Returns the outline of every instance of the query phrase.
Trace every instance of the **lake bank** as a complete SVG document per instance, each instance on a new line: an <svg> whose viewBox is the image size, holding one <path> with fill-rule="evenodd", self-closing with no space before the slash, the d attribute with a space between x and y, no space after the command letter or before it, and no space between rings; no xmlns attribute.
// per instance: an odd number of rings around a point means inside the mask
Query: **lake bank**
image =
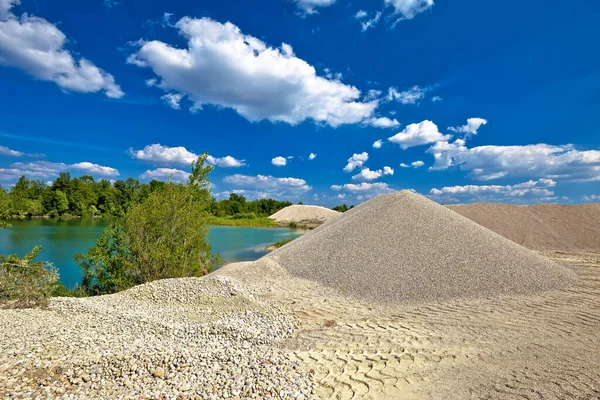
<svg viewBox="0 0 600 400"><path fill-rule="evenodd" d="M89 219L69 219L65 220L37 218L33 219L11 221L12 227L6 230L0 230L0 254L15 254L22 256L31 250L34 246L41 245L42 249L39 260L52 262L59 270L61 280L69 289L80 283L82 275L79 266L71 259L76 253L85 253L92 247L104 228L114 220L109 218ZM210 226L208 240L212 247L214 253L220 253L226 262L249 261L255 260L267 254L266 246L281 240L300 236L303 232L286 228L266 227L221 226Z"/></svg>

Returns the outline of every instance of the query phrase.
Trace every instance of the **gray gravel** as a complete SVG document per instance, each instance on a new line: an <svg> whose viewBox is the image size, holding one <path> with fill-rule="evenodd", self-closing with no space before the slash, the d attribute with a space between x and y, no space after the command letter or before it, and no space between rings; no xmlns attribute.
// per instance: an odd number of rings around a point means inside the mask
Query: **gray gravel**
<svg viewBox="0 0 600 400"><path fill-rule="evenodd" d="M60 298L51 300L48 310L0 310L0 398L41 398L198 399L248 398L313 399L314 387L309 375L279 350L278 343L291 336L297 327L297 322L288 312L256 298L251 291L232 279L219 277L161 280L113 295L82 299Z"/></svg>
<svg viewBox="0 0 600 400"><path fill-rule="evenodd" d="M488 297L498 295L527 294L569 286L576 278L572 272L426 198L408 191L378 196L345 213L339 218L326 224L286 245L266 257L273 257L292 274L322 283L346 294L364 299L388 303L419 303L460 298Z"/></svg>

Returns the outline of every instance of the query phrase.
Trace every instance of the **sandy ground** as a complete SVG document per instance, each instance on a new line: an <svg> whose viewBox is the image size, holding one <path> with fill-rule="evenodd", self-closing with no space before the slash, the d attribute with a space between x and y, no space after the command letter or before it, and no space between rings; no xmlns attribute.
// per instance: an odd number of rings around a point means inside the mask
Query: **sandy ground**
<svg viewBox="0 0 600 400"><path fill-rule="evenodd" d="M320 399L600 399L600 254L544 253L549 257L574 271L581 278L572 287L535 295L452 301L410 306L386 306L343 297L328 288L309 281L291 276L270 257L255 263L235 263L222 268L215 274L234 277L253 287L263 299L290 307L301 323L302 329L292 338L283 343L284 350L313 374Z"/></svg>

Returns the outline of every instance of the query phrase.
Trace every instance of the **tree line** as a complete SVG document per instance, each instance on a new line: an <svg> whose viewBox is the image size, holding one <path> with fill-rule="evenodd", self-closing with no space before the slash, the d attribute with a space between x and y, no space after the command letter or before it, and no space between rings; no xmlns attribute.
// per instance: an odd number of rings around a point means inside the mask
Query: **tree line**
<svg viewBox="0 0 600 400"><path fill-rule="evenodd" d="M111 182L105 179L96 182L93 177L88 175L72 178L69 172L63 172L52 182L47 183L40 180L31 180L23 175L9 191L0 186L0 217L7 219L45 216L52 217L87 217L106 216L123 217L132 206L143 203L153 193L164 190L166 183L161 181L153 180L148 183L143 183L133 178ZM272 199L260 199L249 201L242 195L231 193L228 199L218 200L210 196L208 210L211 215L219 217L253 218L266 217L293 203L286 201L279 201Z"/></svg>

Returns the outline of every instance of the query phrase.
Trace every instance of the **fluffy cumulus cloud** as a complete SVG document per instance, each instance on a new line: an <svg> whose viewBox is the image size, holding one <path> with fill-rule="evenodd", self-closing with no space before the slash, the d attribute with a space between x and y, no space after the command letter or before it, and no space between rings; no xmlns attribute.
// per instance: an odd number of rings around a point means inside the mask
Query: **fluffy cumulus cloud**
<svg viewBox="0 0 600 400"><path fill-rule="evenodd" d="M440 200L447 200L452 202L469 201L501 201L514 199L531 198L539 200L551 200L556 198L552 189L556 184L555 180L542 178L537 180L531 180L521 183L513 185L474 185L454 186L444 187L440 189L434 188L430 190L429 197Z"/></svg>
<svg viewBox="0 0 600 400"><path fill-rule="evenodd" d="M414 123L406 126L404 130L389 138L390 142L398 144L403 149L448 140L453 136L449 135L444 135L440 133L436 124L428 120L426 120L419 123Z"/></svg>
<svg viewBox="0 0 600 400"><path fill-rule="evenodd" d="M399 165L403 168L419 168L424 166L425 164L423 161L419 160L417 161L415 161L409 164L402 163Z"/></svg>
<svg viewBox="0 0 600 400"><path fill-rule="evenodd" d="M114 177L119 176L118 170L110 167L103 166L89 162L82 162L73 164L69 164L46 161L37 161L33 162L17 162L13 163L7 168L0 168L0 182L9 183L13 183L24 175L30 179L39 179L46 180L54 178L62 172L71 171L101 177Z"/></svg>
<svg viewBox="0 0 600 400"><path fill-rule="evenodd" d="M372 144L372 147L376 149L380 149L382 147L383 143L383 142L381 139L376 141Z"/></svg>
<svg viewBox="0 0 600 400"><path fill-rule="evenodd" d="M286 166L287 164L287 160L285 157L279 156L274 158L271 161L272 165L280 167L281 166Z"/></svg>
<svg viewBox="0 0 600 400"><path fill-rule="evenodd" d="M25 155L24 154L24 153L19 151L13 150L7 147L3 146L0 145L0 155L16 156L16 157Z"/></svg>
<svg viewBox="0 0 600 400"><path fill-rule="evenodd" d="M363 166L363 165L368 159L368 153L366 152L362 152L364 153L354 154L347 160L347 165L343 168L344 172L352 172L355 168L359 168Z"/></svg>
<svg viewBox="0 0 600 400"><path fill-rule="evenodd" d="M458 133L464 133L466 137L473 135L477 135L478 129L482 126L487 124L489 122L485 119L481 118L469 118L466 125L455 127L449 127L448 130Z"/></svg>
<svg viewBox="0 0 600 400"><path fill-rule="evenodd" d="M187 48L178 48L160 41L151 41L140 43L140 48L128 58L128 63L150 68L157 76L154 85L170 94L182 94L179 104L186 98L191 102L193 110L199 110L206 105L231 108L250 121L266 120L294 124L309 120L335 127L344 124L359 123L371 117L379 102L375 99L361 100L361 92L355 87L344 84L337 78L330 79L317 75L315 68L295 55L290 45L282 44L279 48L271 47L258 38L242 33L238 27L228 22L223 24L208 18L196 19L185 16L174 25L188 42Z"/></svg>
<svg viewBox="0 0 600 400"><path fill-rule="evenodd" d="M400 20L405 20L413 19L417 15L421 13L426 11L434 6L434 0L384 0L386 5L393 7L394 13L400 16Z"/></svg>
<svg viewBox="0 0 600 400"><path fill-rule="evenodd" d="M158 180L165 181L171 179L177 181L181 181L185 180L189 177L189 173L182 170L177 169L173 168L158 168L153 170L148 170L141 174L140 177L141 179L150 180Z"/></svg>
<svg viewBox="0 0 600 400"><path fill-rule="evenodd" d="M234 186L236 191L243 190L248 190L263 193L270 196L295 197L307 192L312 189L304 179L289 177L277 177L262 175L251 176L239 174L224 177L223 182Z"/></svg>
<svg viewBox="0 0 600 400"><path fill-rule="evenodd" d="M161 98L166 105L174 109L178 110L181 108L180 103L183 98L183 95L179 93L168 93L162 96L161 97Z"/></svg>
<svg viewBox="0 0 600 400"><path fill-rule="evenodd" d="M174 147L164 146L160 144L150 144L139 150L135 150L131 148L127 151L132 158L150 163L170 165L188 166L194 161L196 161L199 155L189 151L185 147L181 146ZM231 156L227 156L220 158L208 155L207 162L212 165L225 168L233 168L245 166L245 160L240 160Z"/></svg>
<svg viewBox="0 0 600 400"><path fill-rule="evenodd" d="M94 175L110 177L115 177L120 175L117 169L96 164L89 162L79 162L81 163L71 164L70 168L75 170L82 171L86 173Z"/></svg>
<svg viewBox="0 0 600 400"><path fill-rule="evenodd" d="M315 153L310 153L309 158L308 156L309 160L313 161L311 160L314 160L317 156L317 154Z"/></svg>
<svg viewBox="0 0 600 400"><path fill-rule="evenodd" d="M207 161L208 163L222 168L236 168L245 166L245 160L239 160L231 156L227 156L219 158L214 157L208 154Z"/></svg>
<svg viewBox="0 0 600 400"><path fill-rule="evenodd" d="M471 178L478 180L491 180L506 177L516 177L547 178L557 180L582 181L600 181L600 150L577 150L572 144L560 145L537 144L520 146L499 146L491 145L468 148L465 141L460 138L451 143L444 141L436 143L426 151L434 156L434 164L430 169L437 170L442 170L455 166L468 173Z"/></svg>
<svg viewBox="0 0 600 400"><path fill-rule="evenodd" d="M387 98L388 101L397 101L405 105L410 104L415 104L421 100L425 98L426 95L430 88L424 88L417 85L404 91L400 91L394 87L389 88Z"/></svg>
<svg viewBox="0 0 600 400"><path fill-rule="evenodd" d="M321 8L330 6L334 4L337 0L292 0L296 3L302 14L314 14L318 13L317 8Z"/></svg>
<svg viewBox="0 0 600 400"><path fill-rule="evenodd" d="M55 83L64 90L87 93L103 91L109 98L121 98L124 94L120 87L116 84L113 76L99 68L84 58L75 58L65 47L67 43L66 35L54 25L44 19L24 14L19 17L11 13L11 8L20 2L13 0L0 0L0 65L18 68L38 79Z"/></svg>
<svg viewBox="0 0 600 400"><path fill-rule="evenodd" d="M591 195L586 195L582 196L582 198L584 201L591 202L600 202L600 195L597 195L593 194Z"/></svg>
<svg viewBox="0 0 600 400"><path fill-rule="evenodd" d="M394 128L400 126L400 123L395 119L391 119L387 117L381 117L377 118L372 118L364 121L364 125L369 125L378 128Z"/></svg>
<svg viewBox="0 0 600 400"><path fill-rule="evenodd" d="M378 179L385 175L394 175L394 170L390 167L386 165L383 169L375 170L374 171L367 168L362 169L360 172L352 177L353 180L368 181Z"/></svg>

